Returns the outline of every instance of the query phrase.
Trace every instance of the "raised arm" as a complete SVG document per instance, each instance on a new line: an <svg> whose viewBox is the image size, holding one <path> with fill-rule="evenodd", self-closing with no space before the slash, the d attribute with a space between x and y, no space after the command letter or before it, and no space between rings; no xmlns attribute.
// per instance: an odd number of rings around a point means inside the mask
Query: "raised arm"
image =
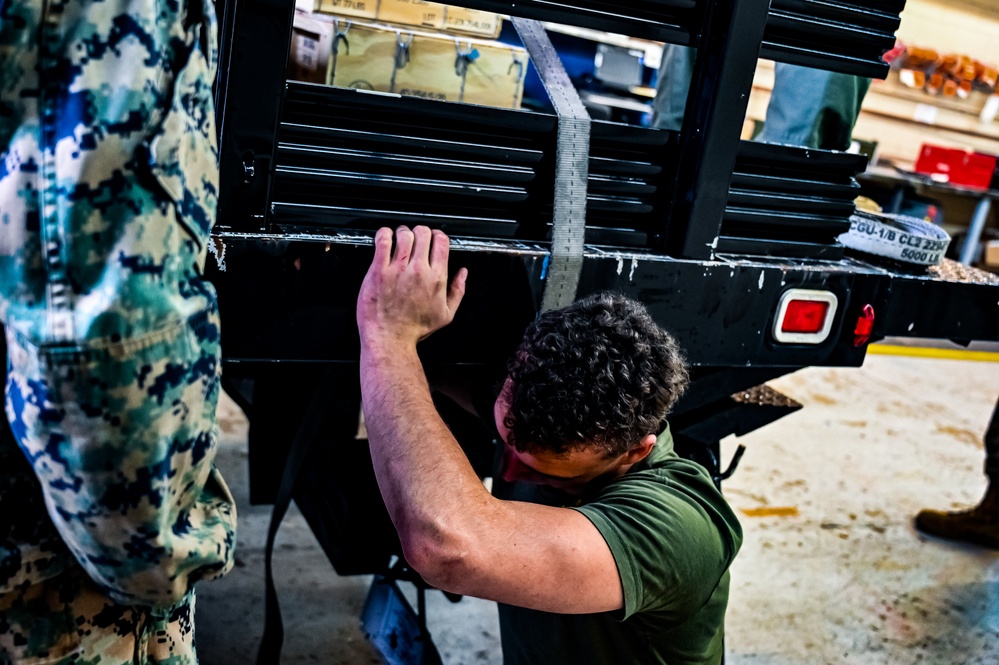
<svg viewBox="0 0 999 665"><path fill-rule="evenodd" d="M447 284L449 241L444 233L423 227L401 227L395 232L382 228L375 237L375 255L358 297L357 317L361 338L361 383L365 418L377 481L404 548L406 559L430 584L447 591L550 612L587 613L620 609L624 603L617 568L608 546L592 523L576 510L497 500L487 492L435 408L416 348L418 342L451 322L463 296L467 272L464 268Z"/></svg>

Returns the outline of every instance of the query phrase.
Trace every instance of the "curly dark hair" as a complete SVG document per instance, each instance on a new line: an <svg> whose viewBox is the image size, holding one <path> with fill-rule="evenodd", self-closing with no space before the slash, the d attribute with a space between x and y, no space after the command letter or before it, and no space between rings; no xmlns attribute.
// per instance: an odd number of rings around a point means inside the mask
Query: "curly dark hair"
<svg viewBox="0 0 999 665"><path fill-rule="evenodd" d="M523 341L508 364L509 391L505 396L510 406L503 423L509 430L509 443L522 452L545 451L559 455L591 445L602 447L608 457L622 454L636 445L648 434L658 434L665 425L665 417L688 384L688 371L676 340L653 321L643 304L612 292L598 292L561 309L544 312L527 329Z"/></svg>

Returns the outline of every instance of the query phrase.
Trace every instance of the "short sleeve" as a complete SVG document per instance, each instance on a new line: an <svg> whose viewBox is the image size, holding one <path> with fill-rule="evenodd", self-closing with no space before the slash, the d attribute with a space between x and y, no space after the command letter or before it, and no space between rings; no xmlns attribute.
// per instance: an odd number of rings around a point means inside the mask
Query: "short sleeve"
<svg viewBox="0 0 999 665"><path fill-rule="evenodd" d="M735 555L741 541L741 531L735 516L703 471L694 465L678 459L679 469L667 474L659 470L642 471L611 485L594 501L576 509L591 521L608 544L616 563L624 592L624 608L622 620L638 612L656 612L683 617L697 611L707 603Z"/></svg>

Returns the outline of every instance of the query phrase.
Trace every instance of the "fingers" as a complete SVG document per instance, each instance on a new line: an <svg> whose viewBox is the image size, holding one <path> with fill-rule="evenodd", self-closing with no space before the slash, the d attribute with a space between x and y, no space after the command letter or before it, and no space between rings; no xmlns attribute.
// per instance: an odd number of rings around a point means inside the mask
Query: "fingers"
<svg viewBox="0 0 999 665"><path fill-rule="evenodd" d="M434 271L440 273L442 281L447 271L450 241L445 233L437 229L432 230L425 226L416 226L411 230L405 226L400 226L394 231L395 249L392 253L393 230L383 227L377 231L375 238L375 257L372 265L388 266L391 261L401 268L405 268L411 261L425 260ZM447 290L447 308L453 315L463 298L468 271L464 267L458 271Z"/></svg>
<svg viewBox="0 0 999 665"><path fill-rule="evenodd" d="M446 274L449 255L449 238L444 232L436 229L432 233L432 245L430 251L430 264L432 268L439 270L442 274ZM449 286L447 293L447 307L452 316L457 309L464 295L468 271L463 267L457 273Z"/></svg>
<svg viewBox="0 0 999 665"><path fill-rule="evenodd" d="M447 303L448 309L453 316L464 296L468 272L467 268L462 267L458 272L453 279L449 287L447 295Z"/></svg>
<svg viewBox="0 0 999 665"><path fill-rule="evenodd" d="M417 226L413 228L414 242L412 252L411 261L415 261L428 262L429 260L433 235L430 229L425 226Z"/></svg>
<svg viewBox="0 0 999 665"><path fill-rule="evenodd" d="M393 233L391 229L384 227L377 231L374 239L375 253L373 261L373 265L381 266L382 267L386 266L390 263L393 238Z"/></svg>
<svg viewBox="0 0 999 665"><path fill-rule="evenodd" d="M432 244L430 252L430 265L435 268L439 266L446 272L449 253L449 237L442 231L435 229L432 233Z"/></svg>
<svg viewBox="0 0 999 665"><path fill-rule="evenodd" d="M395 232L396 245L393 261L403 267L408 263L413 252L415 237L414 232L405 226L399 226Z"/></svg>

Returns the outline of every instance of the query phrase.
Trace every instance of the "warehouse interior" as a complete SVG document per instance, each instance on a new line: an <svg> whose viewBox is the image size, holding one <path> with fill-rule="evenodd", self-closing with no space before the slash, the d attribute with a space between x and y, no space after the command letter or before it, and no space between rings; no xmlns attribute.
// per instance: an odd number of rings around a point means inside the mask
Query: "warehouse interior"
<svg viewBox="0 0 999 665"><path fill-rule="evenodd" d="M0 430L0 665L618 665L999 665L999 0L190 0L0 0L0 326L6 363L6 426Z"/></svg>
<svg viewBox="0 0 999 665"><path fill-rule="evenodd" d="M921 508L955 510L975 505L985 490L983 436L999 391L996 290L999 280L999 221L993 200L999 193L998 5L995 0L910 0L858 11L851 3L802 3L862 14L879 28L832 30L829 44L816 45L830 24L794 14L795 1L779 0L770 15L816 31L807 47L812 63L831 63L870 82L844 151L775 148L750 141L765 127L780 56L801 43L766 38L748 90L727 164L733 183L756 183L776 174L787 191L724 185L710 238L664 238L652 228L668 214L702 215L703 209L682 207L681 185L694 193L708 181L685 182L681 167L675 192L648 187L677 154L680 165L720 164L717 153L683 163L693 132L686 127L675 136L650 132L657 81L670 77L660 64L665 42L600 26L578 8L589 3L520 3L543 19L563 6L567 21L541 20L546 34L593 124L586 231L588 259L611 266L583 283L669 300L723 295L719 310L741 303L743 293L778 288L769 276L828 271L837 282L842 300L887 274L892 281L876 297L910 299L837 324L833 339L779 358L778 327L740 314L701 331L699 319L680 330L696 364L779 367L766 385L803 407L745 434L720 440L721 469L745 446L739 465L721 487L743 525L746 540L734 565L726 625L725 664L999 663L999 552L923 535L912 522ZM359 283L357 246L367 245L374 224L411 223L421 215L448 228L465 256L481 256L509 241L527 276L546 279L548 260L535 244L558 201L534 199L538 190L498 180L466 186L472 167L449 162L431 149L450 140L477 157L473 167L511 179L540 177L525 160L509 167L494 154L534 150L559 110L527 55L525 28L501 13L409 0L299 0L293 19L281 112L260 120L276 146L264 159L239 157L240 202L222 208L210 274L218 287L229 338L226 371L252 384L256 363L290 366L308 359L353 363L355 337L315 332L353 324L353 293L330 296L326 282ZM198 590L198 650L204 665L251 661L263 628L263 570L270 505L281 457L249 443L244 393L221 406L223 438L218 463L240 506L237 563L231 574ZM301 514L293 506L276 539L274 573L285 617L284 663L385 663L360 622L372 576L337 576ZM427 626L445 665L503 663L495 605L430 591L426 598ZM904 264L866 254L845 240L856 207L914 218L945 234L948 241ZM515 276L473 302L486 330L525 292ZM672 269L659 255L703 263L706 284L690 296L659 275ZM481 149L458 119L465 105L480 126L494 124L509 143ZM230 105L230 138L222 158L225 190L226 156L234 154L247 112ZM619 179L606 165L628 149L640 167ZM462 355L476 335L464 333L430 349ZM954 299L922 289L923 280L969 287ZM747 328L767 341L738 356ZM877 53L873 58L848 43L851 33ZM814 231L786 225L788 215L817 225ZM725 285L729 268L752 289ZM714 91L730 102L741 94L719 84ZM369 150L378 157L359 166L349 160ZM866 347L872 327L890 337ZM269 467L271 487L261 490L262 467ZM410 584L401 584L412 605L419 604ZM438 118L429 103L449 105Z"/></svg>

